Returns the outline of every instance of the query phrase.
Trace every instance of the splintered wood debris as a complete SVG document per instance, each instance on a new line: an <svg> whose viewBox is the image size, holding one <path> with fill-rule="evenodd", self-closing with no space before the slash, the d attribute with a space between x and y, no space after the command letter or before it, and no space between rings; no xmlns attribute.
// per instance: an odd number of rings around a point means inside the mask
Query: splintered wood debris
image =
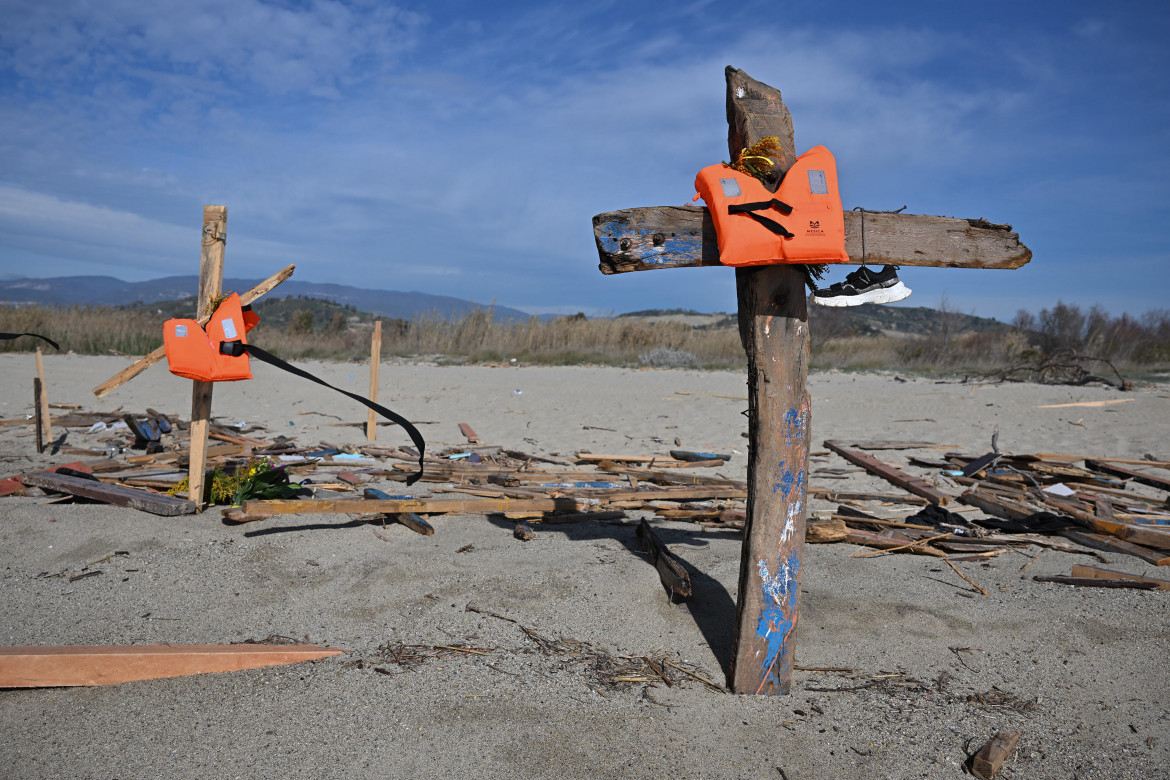
<svg viewBox="0 0 1170 780"><path fill-rule="evenodd" d="M966 453L930 442L844 439L825 441L828 451L813 453L808 497L837 505L831 512L815 506L806 523L806 542L857 544L854 558L913 553L955 562L984 561L1013 549L1037 546L1099 557L1097 550L1123 553L1155 566L1170 565L1170 463L1070 453L1013 454L1000 452ZM570 461L484 444L468 423L458 425L466 444L427 455L424 481L431 491L402 493L373 486L403 481L417 467L415 450L370 443L342 446L323 441L307 447L288 437L260 438L261 426L211 424L208 463L229 471L257 456L268 456L300 486L294 499L246 501L221 511L228 522L258 521L286 514L358 514L384 526L396 523L421 534L436 534L433 518L447 514L490 515L514 522L516 540L536 540L532 525L607 521L633 525L648 520L691 522L707 530L741 534L746 524L747 482L730 478L721 470L732 455L678 450L658 454L578 453ZM69 411L51 420L60 428L81 427L100 436L102 449L65 448L62 465L0 479L0 495L49 495L53 501L76 500L111 503L166 516L194 511L192 503L163 494L186 475L186 424L176 414ZM689 576L646 524L641 535L670 595L689 597ZM1121 572L1080 573L1039 579L1053 585L1165 589L1161 581ZM843 490L816 484L819 479L837 480L861 469L889 483L889 491ZM986 591L956 568L975 594Z"/></svg>

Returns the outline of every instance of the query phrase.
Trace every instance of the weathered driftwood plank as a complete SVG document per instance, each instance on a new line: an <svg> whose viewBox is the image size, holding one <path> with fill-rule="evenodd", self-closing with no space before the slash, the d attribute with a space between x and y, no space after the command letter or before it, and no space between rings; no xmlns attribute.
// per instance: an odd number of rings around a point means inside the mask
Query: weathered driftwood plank
<svg viewBox="0 0 1170 780"><path fill-rule="evenodd" d="M865 217L865 256L867 264L994 269L1015 269L1027 264L1033 255L1009 225L997 225L982 219L965 219L913 214L883 214L866 212ZM600 214L592 217L601 273L610 274L669 268L719 266L718 249L713 224L706 209L698 206L661 206L628 209ZM862 257L861 212L847 211L845 215L846 249L853 261L860 264Z"/></svg>
<svg viewBox="0 0 1170 780"><path fill-rule="evenodd" d="M945 506L953 497L935 488L930 483L906 473L864 453L846 448L835 440L825 440L824 445L851 462L884 479L910 492L923 497L932 503Z"/></svg>
<svg viewBox="0 0 1170 780"><path fill-rule="evenodd" d="M748 362L749 434L748 492L745 529L741 557L735 634L729 676L729 685L736 693L787 694L792 682L805 524L811 403L806 388L809 347L804 276L793 266L774 265L736 269L739 327ZM785 151L794 149L792 120L779 91L733 68L726 68L729 154L733 155L767 135L776 135ZM789 154L785 159L774 159L776 172L785 172L794 160Z"/></svg>
<svg viewBox="0 0 1170 780"><path fill-rule="evenodd" d="M1123 553L1137 557L1156 566L1165 566L1170 565L1170 554L1154 550L1114 537L1105 534L1069 530L1059 532L1060 535L1085 546L1095 549L1114 551Z"/></svg>
<svg viewBox="0 0 1170 780"><path fill-rule="evenodd" d="M501 498L456 500L446 499L394 499L254 500L244 501L240 507L223 510L224 518L237 522L263 519L282 514L399 514L411 512L419 514L503 514L509 512L565 513L582 511L591 505L589 501L568 498L554 499L518 499Z"/></svg>
<svg viewBox="0 0 1170 780"><path fill-rule="evenodd" d="M1075 578L1094 578L1108 580L1131 580L1137 582L1152 584L1159 590L1170 590L1170 581L1106 569L1075 564L1072 568L1071 576Z"/></svg>
<svg viewBox="0 0 1170 780"><path fill-rule="evenodd" d="M27 485L31 485L54 491L91 499L118 506L132 508L162 516L172 516L196 513L196 508L193 502L176 497L119 485L108 484L97 481L43 471L24 474L20 479Z"/></svg>
<svg viewBox="0 0 1170 780"><path fill-rule="evenodd" d="M991 780L1000 770L1016 746L1021 736L1021 732L999 732L972 757L971 770L973 775L981 780Z"/></svg>
<svg viewBox="0 0 1170 780"><path fill-rule="evenodd" d="M645 519L640 521L636 532L643 549L649 556L651 564L656 568L663 584L672 596L676 595L685 598L692 596L692 588L689 574L679 561L678 562L654 532Z"/></svg>
<svg viewBox="0 0 1170 780"><path fill-rule="evenodd" d="M423 518L412 512L402 512L387 514L386 517L393 520L422 535L434 535L434 527ZM394 500L389 494L374 488L365 488L364 493L365 499Z"/></svg>
<svg viewBox="0 0 1170 780"><path fill-rule="evenodd" d="M1130 480L1166 491L1170 491L1170 478L1136 470L1113 465L1100 460L1086 459L1085 463L1087 467L1096 471Z"/></svg>
<svg viewBox="0 0 1170 780"><path fill-rule="evenodd" d="M196 674L234 671L320 659L344 653L341 649L308 645L278 645L240 644L236 645L172 645L0 647L0 688L84 686L106 685L138 680L166 678Z"/></svg>

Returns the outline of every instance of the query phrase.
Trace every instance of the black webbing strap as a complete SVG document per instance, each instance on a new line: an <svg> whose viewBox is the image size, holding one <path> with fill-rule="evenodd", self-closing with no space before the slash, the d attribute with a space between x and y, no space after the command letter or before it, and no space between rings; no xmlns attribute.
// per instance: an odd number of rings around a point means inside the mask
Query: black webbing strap
<svg viewBox="0 0 1170 780"><path fill-rule="evenodd" d="M775 234L787 238L793 238L794 234L790 233L783 225L756 212L774 208L785 215L791 215L793 208L787 204L776 199L768 201L738 204L732 204L728 206L728 214L744 214L753 219Z"/></svg>
<svg viewBox="0 0 1170 780"><path fill-rule="evenodd" d="M0 333L0 340L9 340L18 338L22 336L30 336L44 340L59 351L60 347L56 342L42 335L33 333Z"/></svg>
<svg viewBox="0 0 1170 780"><path fill-rule="evenodd" d="M408 486L416 482L423 474L423 462L425 450L425 443L421 434L415 426L406 419L389 409L364 397L331 385L318 377L292 365L280 358L256 346L238 341L225 341L220 344L220 353L235 356L247 354L269 364L334 390L355 400L402 427L406 431L419 451L419 470L405 480Z"/></svg>
<svg viewBox="0 0 1170 780"><path fill-rule="evenodd" d="M768 201L728 205L728 210L730 214L766 210L773 207L786 217L791 214L793 209L791 206L777 199L772 199Z"/></svg>

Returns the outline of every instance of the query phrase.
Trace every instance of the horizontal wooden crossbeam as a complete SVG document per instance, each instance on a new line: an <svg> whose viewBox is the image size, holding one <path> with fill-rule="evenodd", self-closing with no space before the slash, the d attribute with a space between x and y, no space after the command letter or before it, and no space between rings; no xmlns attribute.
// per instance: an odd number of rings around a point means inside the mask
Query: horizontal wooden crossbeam
<svg viewBox="0 0 1170 780"><path fill-rule="evenodd" d="M994 224L982 219L964 219L923 215L866 212L864 216L865 242L865 262L873 266L894 265L993 269L1015 269L1027 264L1033 255L1009 225ZM595 239L600 259L599 269L605 274L684 267L720 266L714 226L706 208L694 206L662 206L628 209L600 214L593 218ZM862 263L862 213L851 211L845 213L846 249L852 261Z"/></svg>

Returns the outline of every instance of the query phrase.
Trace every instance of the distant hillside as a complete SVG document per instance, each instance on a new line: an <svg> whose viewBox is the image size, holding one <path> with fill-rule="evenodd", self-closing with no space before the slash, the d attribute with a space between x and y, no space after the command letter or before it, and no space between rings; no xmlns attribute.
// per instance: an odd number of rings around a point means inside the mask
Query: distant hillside
<svg viewBox="0 0 1170 780"><path fill-rule="evenodd" d="M41 279L25 278L0 280L0 303L124 306L137 303L152 304L180 300L192 296L198 286L197 276L176 276L140 282L127 282L106 276L75 276ZM363 289L339 284L310 282L291 279L264 298L273 300L291 296L325 299L378 316L410 320L417 316L437 315L445 318L458 317L476 310L492 308L497 320L528 319L530 315L512 308L486 305L452 297L413 292ZM224 279L223 289L243 293L261 280Z"/></svg>
<svg viewBox="0 0 1170 780"><path fill-rule="evenodd" d="M944 327L954 334L1006 329L1011 327L997 320L953 312L945 312L926 307L902 307L868 304L853 307L829 308L814 305L809 302L808 309L813 336L876 335L931 335ZM634 318L650 322L661 321L682 322L697 328L736 328L738 321L735 314L705 313L683 309L649 309L617 315L618 318Z"/></svg>

